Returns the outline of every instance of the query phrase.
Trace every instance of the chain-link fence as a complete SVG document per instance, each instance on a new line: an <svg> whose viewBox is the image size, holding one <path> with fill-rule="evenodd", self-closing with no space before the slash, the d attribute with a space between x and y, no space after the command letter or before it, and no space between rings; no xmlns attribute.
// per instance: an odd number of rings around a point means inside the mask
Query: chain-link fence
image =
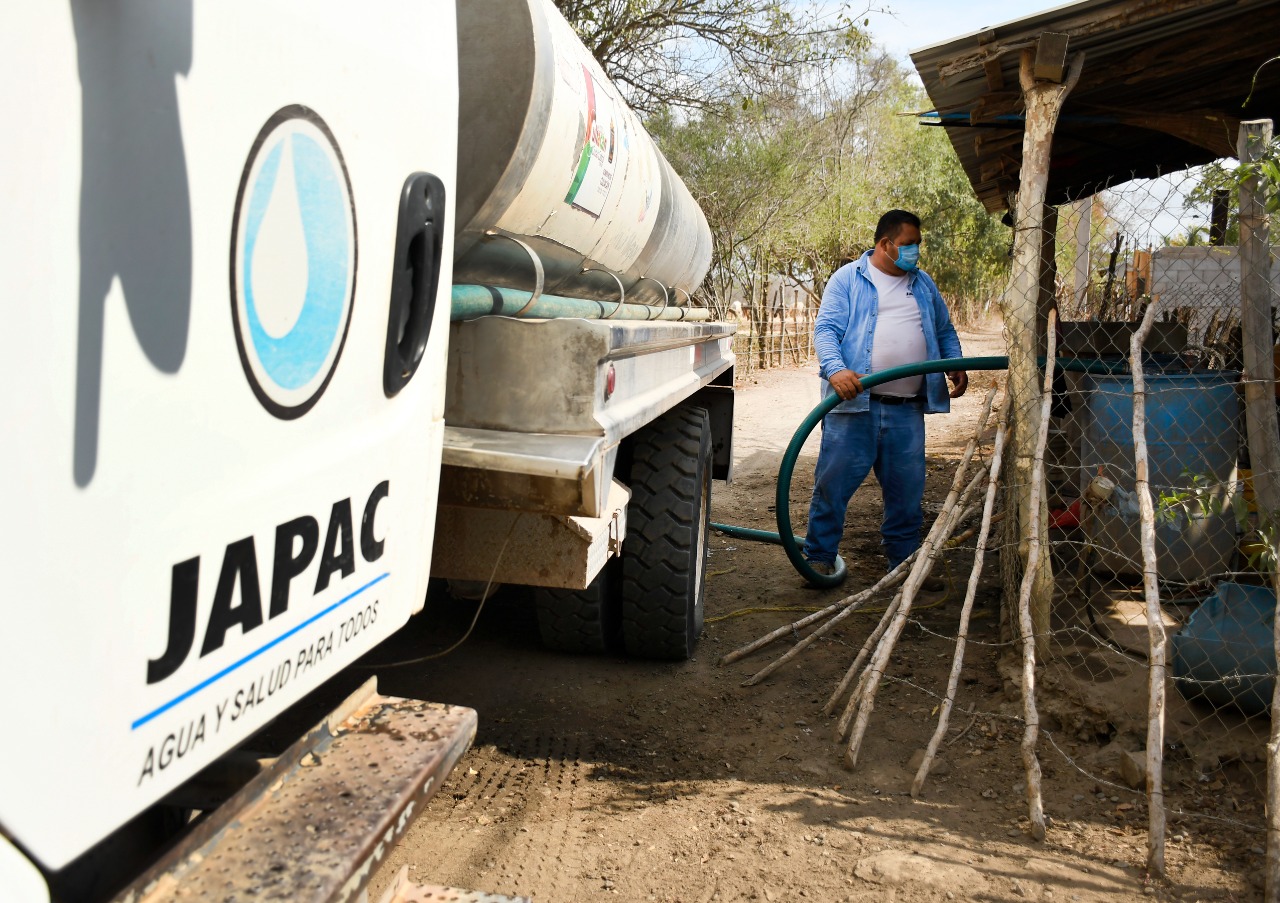
<svg viewBox="0 0 1280 903"><path fill-rule="evenodd" d="M1050 823L1067 845L1088 833L1052 785L1069 773L1113 810L1114 832L1146 835L1150 875L1165 875L1164 844L1194 840L1216 851L1223 868L1261 878L1264 846L1280 842L1280 803L1267 773L1280 742L1269 717L1276 677L1277 544L1280 485L1276 332L1280 276L1260 195L1231 165L1112 186L1084 200L1015 216L1014 267L1004 308L1009 365L995 411L976 430L918 559L946 560L949 571L975 563L957 624L912 608L928 567L910 561L877 583L725 657L726 664L784 636L797 645L747 682L761 680L862 606L889 603L823 711L839 717L847 765L855 766L878 688L893 683L938 703L939 725L912 786L918 792L947 729L968 642L998 665L1008 698L964 713L970 723L949 744L976 729L988 738L1021 734L1030 830L1043 838ZM946 685L930 686L894 674L894 646L906 625L956 641L956 658ZM967 631L984 558L1002 597L998 636L969 640Z"/></svg>
<svg viewBox="0 0 1280 903"><path fill-rule="evenodd" d="M1265 842L1269 716L1275 680L1275 520L1280 457L1273 381L1280 274L1262 212L1240 214L1239 180L1230 166L1215 166L1112 187L1017 227L1040 230L1042 267L1035 333L1038 345L1034 392L1010 373L1009 416L1019 440L1003 472L1006 677L1034 688L1023 722L1043 718L1038 754L1085 773L1122 808L1145 817L1161 870L1165 838L1196 837L1258 853ZM1023 565L1038 534L1048 542L1041 574L1026 578ZM1033 679L1022 652L1028 624L1035 637Z"/></svg>
<svg viewBox="0 0 1280 903"><path fill-rule="evenodd" d="M1177 838L1185 831L1218 838L1264 831L1269 713L1276 669L1272 626L1276 603L1267 528L1271 513L1258 505L1255 483L1280 476L1252 467L1249 435L1274 449L1277 443L1272 369L1278 275L1265 234L1243 229L1229 169L1213 167L1115 187L1059 211L1052 234L1057 268L1053 300L1061 314L1043 458L1053 596L1046 619L1036 619L1042 642L1041 704L1052 711L1066 741L1104 736L1110 744L1079 758L1050 733L1047 755L1057 755L1139 806L1162 806ZM1016 411L1019 422L1035 423L1034 412ZM1266 398L1257 390L1261 354ZM1008 503L1020 488L1006 485ZM1249 325L1249 309L1262 313ZM1148 772L1163 778L1149 785Z"/></svg>

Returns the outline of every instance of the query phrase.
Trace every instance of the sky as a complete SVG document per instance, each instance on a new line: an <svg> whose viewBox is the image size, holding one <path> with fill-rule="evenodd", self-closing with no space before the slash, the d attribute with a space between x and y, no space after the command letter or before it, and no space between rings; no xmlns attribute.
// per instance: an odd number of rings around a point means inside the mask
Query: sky
<svg viewBox="0 0 1280 903"><path fill-rule="evenodd" d="M869 13L869 29L875 41L909 64L908 51L920 48L1049 9L1064 5L1064 0L872 0L872 5L888 11Z"/></svg>

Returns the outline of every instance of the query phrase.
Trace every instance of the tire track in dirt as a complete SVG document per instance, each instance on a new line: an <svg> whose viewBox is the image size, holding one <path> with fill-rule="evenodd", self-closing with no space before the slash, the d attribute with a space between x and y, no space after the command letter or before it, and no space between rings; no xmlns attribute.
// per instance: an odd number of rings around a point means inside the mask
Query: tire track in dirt
<svg viewBox="0 0 1280 903"><path fill-rule="evenodd" d="M581 736L539 734L531 736L489 736L471 751L412 829L413 839L408 846L432 851L430 873L417 874L418 879L501 893L522 893L549 900L570 896L587 872L586 833L580 805L589 770L583 763Z"/></svg>

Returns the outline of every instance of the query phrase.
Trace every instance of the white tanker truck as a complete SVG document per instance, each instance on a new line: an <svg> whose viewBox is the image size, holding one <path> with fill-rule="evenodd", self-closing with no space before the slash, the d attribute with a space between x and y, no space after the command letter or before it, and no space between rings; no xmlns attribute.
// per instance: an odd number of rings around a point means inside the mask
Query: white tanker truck
<svg viewBox="0 0 1280 903"><path fill-rule="evenodd" d="M732 330L688 303L710 265L710 235L699 207L549 0L392 0L376 4L73 0L13 6L4 29L3 271L10 285L1 350L6 592L0 646L0 691L11 721L0 748L0 897L7 901L127 899L358 900L374 868L472 741L476 712L362 691L281 754L262 760L253 742L281 713L402 626L424 604L429 578L533 585L542 640L560 650L687 658L700 631L711 477L728 478L732 416ZM135 864L163 840L169 851L143 872Z"/></svg>

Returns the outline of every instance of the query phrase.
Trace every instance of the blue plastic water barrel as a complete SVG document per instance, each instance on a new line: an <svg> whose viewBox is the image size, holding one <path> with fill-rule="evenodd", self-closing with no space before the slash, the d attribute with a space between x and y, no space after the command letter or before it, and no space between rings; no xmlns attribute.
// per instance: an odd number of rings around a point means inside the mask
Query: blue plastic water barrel
<svg viewBox="0 0 1280 903"><path fill-rule="evenodd" d="M1198 483L1207 485L1220 499L1234 491L1241 405L1235 387L1238 373L1220 371L1195 373L1157 373L1146 375L1146 435L1153 502L1162 494L1186 496ZM1132 492L1135 482L1133 430L1133 381L1130 375L1090 375L1085 379L1086 397L1081 453L1082 487L1101 467L1120 489ZM1196 584L1229 569L1237 539L1233 513L1205 514L1202 506L1193 504L1165 510L1172 516L1157 521L1157 566L1162 579ZM1103 566L1117 573L1141 573L1140 529L1135 498L1127 504L1122 492L1097 513L1090 532Z"/></svg>
<svg viewBox="0 0 1280 903"><path fill-rule="evenodd" d="M1277 668L1273 637L1276 594L1271 587L1243 585L1228 582L1218 585L1212 595L1195 610L1188 622L1172 639L1172 665L1176 688L1189 700L1203 699L1216 706L1234 706L1249 714L1265 714L1270 708Z"/></svg>

